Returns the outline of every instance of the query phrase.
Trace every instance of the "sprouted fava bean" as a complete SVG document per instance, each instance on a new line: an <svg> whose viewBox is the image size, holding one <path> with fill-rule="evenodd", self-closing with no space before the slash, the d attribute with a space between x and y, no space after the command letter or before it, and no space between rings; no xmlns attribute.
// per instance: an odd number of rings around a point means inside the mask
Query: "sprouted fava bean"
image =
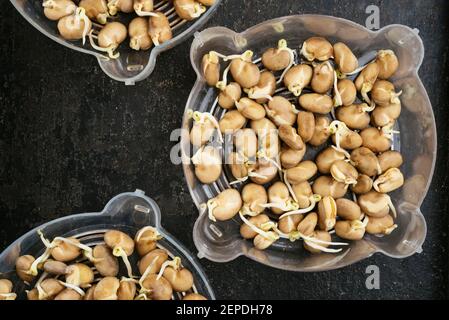
<svg viewBox="0 0 449 320"><path fill-rule="evenodd" d="M73 1L69 0L44 0L42 4L44 8L44 14L49 20L56 21L66 16L73 14L76 10L77 6ZM87 0L82 0L79 7L83 7L82 3Z"/></svg>
<svg viewBox="0 0 449 320"><path fill-rule="evenodd" d="M135 50L147 50L151 48L153 44L152 40L148 33L149 29L148 19L141 17L135 17L130 23L128 27L128 34L130 38L130 47Z"/></svg>
<svg viewBox="0 0 449 320"><path fill-rule="evenodd" d="M193 276L190 271L181 265L181 258L175 257L172 261L168 261L168 253L162 249L153 249L147 254L149 262L140 263L139 268L146 264L145 269L139 281L129 277L122 277L120 281L116 276L105 276L100 273L95 273L99 278L94 278L94 270L99 271L95 264L105 258L94 249L99 247L103 253L110 248L105 245L98 245L92 248L75 241L75 238L68 238L56 237L50 243L39 229L38 233L46 248L45 253L36 259L32 256L22 256L16 261L17 271L32 276L26 284L30 285L31 281L38 276L34 287L27 291L27 299L32 300L125 300L172 299L172 294L164 296L163 292L174 291L180 292L189 291L193 284ZM54 260L50 260L50 251L62 243L74 245L82 249L87 260L75 258L70 265ZM161 237L155 228L148 226L138 231L135 236L136 244L143 239L150 241L158 241ZM8 280L0 280L0 300L14 300L17 296L12 290L13 284ZM107 238L109 243L119 244L124 248L128 247L120 230L110 230ZM163 294L159 298L154 292L162 283ZM33 268L33 263L38 273L30 272ZM156 280L148 282L147 278L153 278ZM40 270L45 272L39 277ZM169 279L159 280L165 277ZM115 269L114 265L109 268ZM160 264L156 263L160 259ZM78 261L87 261L82 263Z"/></svg>
<svg viewBox="0 0 449 320"><path fill-rule="evenodd" d="M91 20L95 20L101 24L105 24L109 15L107 4L106 0L81 0L79 3L79 7L81 7L85 9L86 10L86 14Z"/></svg>
<svg viewBox="0 0 449 320"><path fill-rule="evenodd" d="M153 42L156 46L160 45L172 39L173 37L172 30L168 18L161 12L157 12L155 16L151 16L149 19L149 34Z"/></svg>
<svg viewBox="0 0 449 320"><path fill-rule="evenodd" d="M218 103L222 108L227 109L231 109L235 107L235 103L240 100L242 93L242 92L241 88L239 84L235 82L230 82L219 94L218 99ZM210 82L219 82L214 80Z"/></svg>
<svg viewBox="0 0 449 320"><path fill-rule="evenodd" d="M255 162L250 161L254 148L246 148L237 143L237 151L242 155L234 154L233 158L243 158L243 165L230 165L237 182L245 187L245 181L251 181L253 185L268 191L268 203L258 206L258 210L250 210L254 199L244 200L239 214L250 217L243 220L242 237L252 240L256 249L264 250L280 238L296 241L301 238L305 241L305 247L314 252L340 252L327 247L333 244L329 232L338 227L342 239L359 240L363 238L369 219L373 216L382 215L395 209L386 193L400 188L402 175L397 167L403 163L395 153L390 163L381 168L379 157L390 151L392 135L396 133L392 128L400 113L400 94L388 80L381 75L383 62L387 66L383 69L398 70L393 63L387 63L380 52L375 60L360 66L356 56L347 45L340 43L333 45L323 38L314 37L304 41L299 54L310 62L296 65L283 41L279 42L278 46L267 49L261 57L262 64L267 70L260 71L252 60L254 53L250 51L230 56L216 55L225 62L230 61L221 82L215 83L223 102L217 103L225 109L237 108L238 113L224 120L222 127L232 132L242 132L248 124L253 130L258 139L259 147ZM295 225L303 221L304 214L314 210L318 211L317 222L306 238L293 232ZM322 151L314 161L303 161L307 145L320 148L331 137L334 145ZM380 198L384 205L376 212L365 196L375 191L385 192L386 198ZM291 95L299 97L296 103L277 93L276 87L282 82ZM265 210L284 215L272 221L265 221L270 218L264 214ZM355 202L346 199L349 190L363 199ZM279 133L268 142L264 139L270 129ZM230 86L226 77L229 70L237 86ZM276 83L273 72L283 73ZM371 210L364 219L363 213L367 205ZM279 151L279 142L283 145L281 153L277 157L274 151ZM363 99L362 103L356 102L358 92ZM310 182L318 172L323 175ZM279 174L283 183L273 179ZM340 204L341 217L338 213L337 200ZM230 92L223 92L229 87Z"/></svg>
<svg viewBox="0 0 449 320"><path fill-rule="evenodd" d="M302 139L305 143L309 142L312 138L315 132L315 117L313 113L311 112L304 111L300 111L297 116L297 119L298 133Z"/></svg>

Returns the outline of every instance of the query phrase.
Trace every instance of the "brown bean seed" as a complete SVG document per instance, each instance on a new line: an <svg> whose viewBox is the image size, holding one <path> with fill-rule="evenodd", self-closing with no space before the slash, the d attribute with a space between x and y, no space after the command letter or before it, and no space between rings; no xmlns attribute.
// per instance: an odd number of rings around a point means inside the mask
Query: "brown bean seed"
<svg viewBox="0 0 449 320"><path fill-rule="evenodd" d="M336 200L337 209L337 213L338 217L342 218L342 219L351 221L355 220L359 220L361 218L362 214L361 210L358 204L353 201L352 201L348 199L342 198Z"/></svg>
<svg viewBox="0 0 449 320"><path fill-rule="evenodd" d="M309 142L312 138L315 132L315 118L313 113L311 112L304 111L300 111L297 116L298 133L302 139L305 143Z"/></svg>
<svg viewBox="0 0 449 320"><path fill-rule="evenodd" d="M315 194L321 195L322 197L329 196L335 199L343 198L346 194L349 186L344 183L339 182L335 181L332 177L326 176L319 176L314 182L312 186L313 192Z"/></svg>
<svg viewBox="0 0 449 320"><path fill-rule="evenodd" d="M327 95L323 95L315 93L307 93L309 94L304 94L299 97L299 103L302 108L308 111L324 115L328 114L333 108L333 103L332 98Z"/></svg>

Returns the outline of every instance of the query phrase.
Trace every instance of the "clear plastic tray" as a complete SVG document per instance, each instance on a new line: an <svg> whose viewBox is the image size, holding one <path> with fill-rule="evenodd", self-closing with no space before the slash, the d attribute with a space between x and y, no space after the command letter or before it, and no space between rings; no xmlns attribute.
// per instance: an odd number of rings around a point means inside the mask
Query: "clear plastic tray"
<svg viewBox="0 0 449 320"><path fill-rule="evenodd" d="M192 272L194 279L193 291L201 294L209 299L215 299L214 293L199 263L186 248L161 227L161 214L158 206L152 199L146 196L143 191L138 190L132 193L122 193L111 199L102 212L96 213L88 213L72 215L48 222L28 232L13 243L0 254L0 278L8 278L15 284L14 290L20 298L24 298L26 286L15 274L15 262L18 257L25 254L30 254L36 256L42 254L45 249L36 231L41 230L47 238L52 239L57 236L69 237L74 236L81 240L86 245L102 243L105 230L113 229L120 230L133 236L140 229L145 226L155 226L163 238L157 242L160 247L166 249L170 255L181 257L182 265ZM134 269L134 274L137 274L135 254L129 258ZM175 296L176 299L182 296Z"/></svg>
<svg viewBox="0 0 449 320"><path fill-rule="evenodd" d="M241 239L239 232L240 221L238 217L231 221L215 223L209 220L206 212L200 215L194 226L193 237L200 256L216 262L228 262L242 255L266 265L281 269L295 271L323 271L347 266L379 252L394 258L404 258L421 251L426 235L426 223L420 207L426 195L433 175L436 158L437 137L432 107L426 92L418 76L418 72L424 57L424 47L418 31L402 25L390 25L376 32L371 31L351 21L329 16L311 15L299 15L285 17L265 22L249 29L240 34L223 27L210 28L196 34L191 47L191 62L197 75L197 79L186 105L186 109L212 112L219 119L224 112L218 107L212 111L211 108L217 95L215 89L207 86L201 74L201 62L203 55L212 50L225 54L241 53L248 49L253 50L258 57L267 48L275 46L280 39L287 39L290 48L298 48L306 38L317 35L327 37L331 42L344 41L359 57L380 49L393 49L398 56L400 63L399 69L392 81L403 93L402 97L403 109L398 126L401 133L395 137L394 149L399 150L404 157L404 164L402 168L406 181L404 187L390 195L398 211L397 223L400 227L387 237L366 236L364 240L355 242L338 254L325 254L312 255L302 250L302 242L280 241L265 251L254 250L252 242ZM216 183L209 185L203 185L196 179L192 165L184 163L184 171L191 195L197 207L227 188L232 178L224 173ZM181 142L183 158L191 155L191 147L188 135L184 135ZM184 116L183 129L189 130L190 124L188 117Z"/></svg>
<svg viewBox="0 0 449 320"><path fill-rule="evenodd" d="M208 8L199 18L189 22L182 20L177 16L170 1L155 0L155 10L163 12L167 15L172 26L173 34L173 39L166 42L161 45L146 51L137 51L130 49L126 39L119 49L120 57L117 59L105 60L103 54L92 49L87 41L84 47L80 41L68 41L60 37L57 29L56 22L50 21L44 16L42 6L42 1L16 0L10 0L13 5L28 22L45 35L55 41L71 49L84 53L92 55L96 57L101 68L110 78L123 82L128 85L132 85L147 78L153 71L156 65L156 61L159 54L174 47L184 41L203 26L210 18L220 4L221 0L216 0L214 5ZM121 21L128 21L131 14L120 14L119 12L118 16Z"/></svg>

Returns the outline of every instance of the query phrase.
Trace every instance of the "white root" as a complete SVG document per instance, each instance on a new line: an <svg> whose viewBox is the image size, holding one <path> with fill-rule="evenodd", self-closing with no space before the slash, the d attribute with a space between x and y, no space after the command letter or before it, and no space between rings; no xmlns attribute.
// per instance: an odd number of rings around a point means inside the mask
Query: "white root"
<svg viewBox="0 0 449 320"><path fill-rule="evenodd" d="M210 199L207 203L208 212L208 216L211 221L216 222L216 219L214 215L213 214L214 209L217 207L218 207L218 205L215 200L216 199Z"/></svg>
<svg viewBox="0 0 449 320"><path fill-rule="evenodd" d="M286 69L285 69L276 83L278 84L282 82L287 72L293 67L295 60L294 52L292 49L288 48L287 42L285 39L281 39L278 44L278 49L288 52L290 56L290 60L289 64Z"/></svg>
<svg viewBox="0 0 449 320"><path fill-rule="evenodd" d="M372 89L372 84L368 83L364 83L362 86L361 93L362 96L365 101L369 104L371 104L371 100L368 94Z"/></svg>
<svg viewBox="0 0 449 320"><path fill-rule="evenodd" d="M177 270L180 268L181 264L181 258L179 257L175 257L174 259L170 261L166 261L163 263L159 272L156 279L158 280L162 277L164 272L167 267L171 267L176 270Z"/></svg>
<svg viewBox="0 0 449 320"><path fill-rule="evenodd" d="M90 44L95 50L108 53L108 57L112 59L117 59L120 55L120 53L118 52L114 54L114 50L118 47L117 46L116 44L113 44L106 48L101 47L94 42L93 37L93 31L92 29L89 33L89 40Z"/></svg>
<svg viewBox="0 0 449 320"><path fill-rule="evenodd" d="M155 228L151 226L147 226L141 229L140 229L136 236L136 242L138 242L146 231L150 231L154 234L153 238L149 239L147 239L151 241L154 237L154 241L156 241L162 239L162 237L156 228Z"/></svg>
<svg viewBox="0 0 449 320"><path fill-rule="evenodd" d="M321 196L317 194L315 194L309 198L310 202L310 203L309 207L288 212L282 215L279 219L281 219L289 216L303 214L311 212L315 207L317 203L321 200Z"/></svg>
<svg viewBox="0 0 449 320"><path fill-rule="evenodd" d="M265 151L265 150L262 149L257 152L257 156L258 158L266 161L271 163L272 164L280 171L282 171L282 168L278 162L268 157L268 156Z"/></svg>
<svg viewBox="0 0 449 320"><path fill-rule="evenodd" d="M141 294L143 290L144 291L148 292L148 289L144 288L143 283L150 273L150 272L153 268L154 265L159 258L159 256L156 256L147 267L142 275L139 279L138 284L139 284L141 288L140 292Z"/></svg>
<svg viewBox="0 0 449 320"><path fill-rule="evenodd" d="M228 83L228 81L227 79L230 68L230 63L225 69L223 73L222 80L218 82L217 81L216 88L217 88L221 91L225 90L226 87Z"/></svg>
<svg viewBox="0 0 449 320"><path fill-rule="evenodd" d="M247 219L246 219L242 213L239 213L240 217L244 223L248 225L251 229L252 230L266 239L270 240L271 241L276 241L280 238L278 236L273 233L270 233L263 230L257 227L253 224Z"/></svg>
<svg viewBox="0 0 449 320"><path fill-rule="evenodd" d="M121 257L126 267L129 279L130 278L134 278L133 274L132 273L132 268L127 255L123 248L119 247L115 247L113 250L113 255L117 257Z"/></svg>
<svg viewBox="0 0 449 320"><path fill-rule="evenodd" d="M290 199L289 199L282 203L274 203L260 204L258 205L264 208L276 208L283 211L287 212L289 211L298 210L299 208L298 204Z"/></svg>
<svg viewBox="0 0 449 320"><path fill-rule="evenodd" d="M296 195L290 183L287 178L287 170L284 171L284 177L283 175L285 185L286 185L289 191L289 192L296 203L298 203L298 200Z"/></svg>
<svg viewBox="0 0 449 320"><path fill-rule="evenodd" d="M346 77L354 75L359 73L365 69L372 61L365 65L358 68L352 72L348 73L341 73L340 70L337 74L339 79L345 79Z"/></svg>
<svg viewBox="0 0 449 320"><path fill-rule="evenodd" d="M306 240L304 242L309 246L315 249L319 250L323 252L330 253L338 253L342 251L342 249L332 249L324 247L319 245L314 242Z"/></svg>
<svg viewBox="0 0 449 320"><path fill-rule="evenodd" d="M255 217L256 216L260 214L251 210L250 205L246 204L245 204L239 212L245 216Z"/></svg>
<svg viewBox="0 0 449 320"><path fill-rule="evenodd" d="M58 281L60 284L67 288L71 289L75 291L82 296L86 295L85 294L85 292L79 287L75 285L67 283L62 281Z"/></svg>
<svg viewBox="0 0 449 320"><path fill-rule="evenodd" d="M397 212L395 207L393 203L392 202L391 197L387 195L385 195L387 198L388 205L393 214L393 216L396 220L397 216Z"/></svg>
<svg viewBox="0 0 449 320"><path fill-rule="evenodd" d="M343 105L343 103L341 95L338 88L338 77L336 72L334 70L334 94L335 92L334 101L334 107L338 107Z"/></svg>

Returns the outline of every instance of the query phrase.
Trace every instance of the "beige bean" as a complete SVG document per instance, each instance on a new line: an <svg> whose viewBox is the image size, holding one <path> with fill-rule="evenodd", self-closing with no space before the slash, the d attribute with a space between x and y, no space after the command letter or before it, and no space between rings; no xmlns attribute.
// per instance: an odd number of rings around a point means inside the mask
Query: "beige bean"
<svg viewBox="0 0 449 320"><path fill-rule="evenodd" d="M297 230L298 224L302 221L304 217L301 213L297 215L293 215L284 217L279 220L278 227L280 231L286 234L289 234Z"/></svg>
<svg viewBox="0 0 449 320"><path fill-rule="evenodd" d="M307 93L309 94L304 94L299 97L299 103L302 108L308 111L319 114L325 115L332 111L333 103L332 98L327 95L325 95L314 93Z"/></svg>
<svg viewBox="0 0 449 320"><path fill-rule="evenodd" d="M286 88L296 96L300 96L303 89L309 85L312 79L313 75L313 70L311 66L305 64L301 64L294 66L289 70L288 70L284 77L284 84Z"/></svg>
<svg viewBox="0 0 449 320"><path fill-rule="evenodd" d="M352 151L351 156L351 160L359 172L366 175L370 177L376 176L376 175L380 174L380 165L377 156L369 149L365 147L361 147Z"/></svg>
<svg viewBox="0 0 449 320"><path fill-rule="evenodd" d="M238 213L242 206L242 201L240 193L234 189L226 189L214 198L210 200L213 208L212 212L210 214L214 217L219 221L226 221L231 219Z"/></svg>
<svg viewBox="0 0 449 320"><path fill-rule="evenodd" d="M308 142L313 146L317 147L327 142L327 141L331 135L330 131L328 129L330 122L329 118L326 116L321 116L317 115L315 118L315 130L311 140Z"/></svg>
<svg viewBox="0 0 449 320"><path fill-rule="evenodd" d="M351 150L359 148L363 143L363 142L362 138L360 134L352 130L349 129L344 131L340 134L340 147L344 149ZM335 145L336 143L336 137L335 133L332 137L332 140Z"/></svg>
<svg viewBox="0 0 449 320"><path fill-rule="evenodd" d="M235 82L231 82L222 90L220 92L218 96L218 103L222 108L227 109L231 109L235 107L235 103L240 100L242 92L241 88L239 84ZM219 80L217 80L216 84ZM215 82L215 77L214 80Z"/></svg>
<svg viewBox="0 0 449 320"><path fill-rule="evenodd" d="M266 103L270 97L271 97L275 94L276 86L276 79L272 72L266 71L262 71L260 77L259 81L256 86L246 90L249 98L255 99L257 103Z"/></svg>
<svg viewBox="0 0 449 320"><path fill-rule="evenodd" d="M262 204L266 204L268 200L268 196L267 192L264 187L253 183L251 183L244 186L242 190L241 195L243 203L243 209L250 213L254 214L259 214L264 211L264 207L260 206Z"/></svg>
<svg viewBox="0 0 449 320"><path fill-rule="evenodd" d="M297 203L300 209L304 209L309 207L311 203L310 199L313 195L312 189L309 182L305 181L298 184L296 184L292 185L292 189L294 194L295 194L297 201Z"/></svg>
<svg viewBox="0 0 449 320"><path fill-rule="evenodd" d="M315 162L317 166L320 173L325 174L329 174L330 172L331 167L334 162L340 160L344 160L346 159L345 155L341 152L332 147L328 147L319 153L317 157Z"/></svg>
<svg viewBox="0 0 449 320"><path fill-rule="evenodd" d="M404 162L401 153L397 151L393 151L391 150L383 153L378 156L378 159L379 163L382 173L383 173L390 169L395 168L400 168Z"/></svg>
<svg viewBox="0 0 449 320"><path fill-rule="evenodd" d="M333 50L333 46L324 38L320 37L311 37L304 42L301 50L301 54L309 61L319 60L320 61L326 61L330 59L334 54Z"/></svg>
<svg viewBox="0 0 449 320"><path fill-rule="evenodd" d="M289 169L297 166L302 160L306 152L306 145L303 149L299 150L295 150L290 148L286 148L284 147L281 152L280 157L281 164L284 169Z"/></svg>
<svg viewBox="0 0 449 320"><path fill-rule="evenodd" d="M283 50L279 48L269 48L263 53L262 58L262 62L266 69L270 70L271 71L280 71L285 69L289 66L290 62L290 55L288 51L287 50Z"/></svg>
<svg viewBox="0 0 449 320"><path fill-rule="evenodd" d="M372 190L373 183L372 179L368 176L363 174L360 174L355 185L351 185L351 191L358 195L367 193Z"/></svg>
<svg viewBox="0 0 449 320"><path fill-rule="evenodd" d="M372 122L374 126L379 127L383 127L388 125L392 123L399 118L402 110L402 107L400 101L399 103L395 103L384 106L377 106L374 110L371 115Z"/></svg>
<svg viewBox="0 0 449 320"><path fill-rule="evenodd" d="M354 241L362 240L365 234L365 228L362 222L357 220L353 221L338 221L335 226L335 229L336 235L343 239Z"/></svg>
<svg viewBox="0 0 449 320"><path fill-rule="evenodd" d="M295 150L301 150L305 148L305 145L301 138L297 133L295 128L289 125L281 125L279 128L279 138L287 145L292 149Z"/></svg>
<svg viewBox="0 0 449 320"><path fill-rule="evenodd" d="M290 194L288 189L286 185L282 182L278 181L268 188L268 202L271 203L279 204L281 206L285 206L288 201L291 200ZM278 214L279 215L285 212L286 211L279 208L274 208L274 207L270 209L274 214Z"/></svg>
<svg viewBox="0 0 449 320"><path fill-rule="evenodd" d="M348 79L342 79L337 82L337 87L340 94L341 100L343 106L347 106L352 105L355 101L357 97L357 90L355 86L354 82Z"/></svg>
<svg viewBox="0 0 449 320"><path fill-rule="evenodd" d="M257 164L255 166L253 172L266 178L255 177L257 176L251 176L250 179L253 182L257 184L263 185L269 183L275 178L277 177L278 173L278 169L275 165L270 162L263 162L259 160Z"/></svg>
<svg viewBox="0 0 449 320"><path fill-rule="evenodd" d="M346 194L348 189L348 184L338 182L331 177L327 176L319 176L314 182L312 186L313 192L315 194L321 195L322 197L329 196L335 199L343 198Z"/></svg>
<svg viewBox="0 0 449 320"><path fill-rule="evenodd" d="M242 155L247 158L254 158L256 155L258 147L258 140L256 134L253 130L248 128L243 129L239 130L235 133L234 138L236 149Z"/></svg>
<svg viewBox="0 0 449 320"><path fill-rule="evenodd" d="M335 200L329 196L324 196L318 204L318 225L321 230L325 231L329 231L333 229L335 225L336 221L337 213L337 208Z"/></svg>
<svg viewBox="0 0 449 320"><path fill-rule="evenodd" d="M329 61L320 64L314 67L314 71L313 76L311 82L311 86L313 90L317 93L325 94L333 87L334 83L334 70L332 66Z"/></svg>
<svg viewBox="0 0 449 320"><path fill-rule="evenodd" d="M220 66L219 59L216 53L212 51L203 56L202 61L202 72L208 86L215 87L218 82L220 81Z"/></svg>
<svg viewBox="0 0 449 320"><path fill-rule="evenodd" d="M336 160L332 165L330 169L330 172L333 178L338 182L344 183L350 185L355 184L357 183L358 173L356 169L349 163L343 160Z"/></svg>
<svg viewBox="0 0 449 320"><path fill-rule="evenodd" d="M316 175L318 169L317 168L316 164L312 161L304 161L300 163L300 164L293 168L289 169L286 170L286 176L288 181L292 184L298 184L302 182L307 181Z"/></svg>
<svg viewBox="0 0 449 320"><path fill-rule="evenodd" d="M240 87L249 89L255 86L259 83L260 77L260 72L258 66L251 62L249 56L243 59L241 58L233 59L230 65L230 71L234 80L242 86Z"/></svg>
<svg viewBox="0 0 449 320"><path fill-rule="evenodd" d="M313 233L318 223L318 217L317 213L313 212L311 212L298 224L297 231L306 236L311 236Z"/></svg>
<svg viewBox="0 0 449 320"><path fill-rule="evenodd" d="M266 115L266 112L263 106L252 100L248 98L244 97L239 100L239 101L235 103L237 109L242 115L248 119L253 120L259 120L263 119Z"/></svg>
<svg viewBox="0 0 449 320"><path fill-rule="evenodd" d="M305 143L309 142L312 138L315 132L315 117L313 113L311 112L304 111L300 111L297 116L298 133L302 139Z"/></svg>
<svg viewBox="0 0 449 320"><path fill-rule="evenodd" d="M149 34L154 44L157 46L166 42L172 39L173 37L172 31L170 25L168 18L161 12L156 12L156 16L151 16L149 19Z"/></svg>
<svg viewBox="0 0 449 320"><path fill-rule="evenodd" d="M203 13L207 10L206 9L203 5L198 2L194 0L172 0L174 7L177 14L180 18L185 20L190 21L197 18Z"/></svg>
<svg viewBox="0 0 449 320"><path fill-rule="evenodd" d="M367 98L367 93L369 93L372 89L372 88L378 77L379 72L379 68L377 64L378 63L373 62L367 65L367 67L361 71L360 75L356 78L355 83L355 85L358 91L360 91L365 100L365 101L369 101L369 98Z"/></svg>
<svg viewBox="0 0 449 320"><path fill-rule="evenodd" d="M362 130L368 127L370 122L370 114L366 110L370 107L366 103L361 104L355 104L347 106L338 107L336 111L336 116L338 120L344 122L348 128L356 130Z"/></svg>
<svg viewBox="0 0 449 320"><path fill-rule="evenodd" d="M285 98L281 96L276 96L267 104L267 115L279 128L282 124L286 124L292 126L295 124L297 116L294 111L294 107L290 101Z"/></svg>
<svg viewBox="0 0 449 320"><path fill-rule="evenodd" d="M397 57L395 53L391 50L380 50L377 55L376 62L378 66L379 70L379 78L382 79L388 79L394 75L398 69L399 67L399 62Z"/></svg>
<svg viewBox="0 0 449 320"><path fill-rule="evenodd" d="M394 222L393 217L390 215L386 215L383 217L378 218L372 217L370 217L369 220L368 224L366 227L366 232L370 234L379 235L388 235L392 233L397 227Z"/></svg>
<svg viewBox="0 0 449 320"><path fill-rule="evenodd" d="M224 134L231 134L238 130L243 128L244 127L246 122L246 118L237 110L231 110L227 112L226 112L222 119L219 122L220 131Z"/></svg>
<svg viewBox="0 0 449 320"><path fill-rule="evenodd" d="M54 0L50 1L43 1L44 14L48 20L57 21L65 16L72 15L75 11L77 7L73 1L69 0ZM79 6L85 8L86 10L85 6L86 0L82 0ZM89 17L89 11L86 11L86 13Z"/></svg>
<svg viewBox="0 0 449 320"><path fill-rule="evenodd" d="M359 67L358 60L354 54L348 46L343 43L339 42L339 43L334 44L333 49L334 51L335 61L338 66L339 70L344 74L352 73Z"/></svg>
<svg viewBox="0 0 449 320"><path fill-rule="evenodd" d="M337 212L338 217L343 218L341 219L352 221L356 220L360 220L362 213L359 205L355 202L348 199L342 198L336 200Z"/></svg>
<svg viewBox="0 0 449 320"><path fill-rule="evenodd" d="M374 84L372 89L371 96L375 103L380 106L387 106L391 104L396 104L400 103L399 97L401 93L396 93L395 87L391 82L384 80L377 80Z"/></svg>
<svg viewBox="0 0 449 320"><path fill-rule="evenodd" d="M404 177L402 173L399 169L395 168L391 168L381 175L375 180L373 185L375 190L382 193L387 193L392 192L400 188L404 185Z"/></svg>
<svg viewBox="0 0 449 320"><path fill-rule="evenodd" d="M192 161L195 167L195 174L198 179L201 182L205 184L210 184L218 180L221 175L222 171L222 160L221 155L219 150L211 146L206 146L198 151L192 159Z"/></svg>
<svg viewBox="0 0 449 320"><path fill-rule="evenodd" d="M389 214L390 210L387 197L385 194L379 193L375 191L371 191L367 193L359 196L358 203L363 212L371 217L375 218L379 218L384 217Z"/></svg>
<svg viewBox="0 0 449 320"><path fill-rule="evenodd" d="M130 48L137 50L147 50L151 48L153 44L151 38L148 33L149 31L149 26L148 19L141 17L135 17L130 23L128 27L128 33L130 40Z"/></svg>
<svg viewBox="0 0 449 320"><path fill-rule="evenodd" d="M363 141L363 146L370 149L373 153L385 152L391 149L392 141L382 133L382 131L376 128L372 127L363 130L360 134Z"/></svg>

